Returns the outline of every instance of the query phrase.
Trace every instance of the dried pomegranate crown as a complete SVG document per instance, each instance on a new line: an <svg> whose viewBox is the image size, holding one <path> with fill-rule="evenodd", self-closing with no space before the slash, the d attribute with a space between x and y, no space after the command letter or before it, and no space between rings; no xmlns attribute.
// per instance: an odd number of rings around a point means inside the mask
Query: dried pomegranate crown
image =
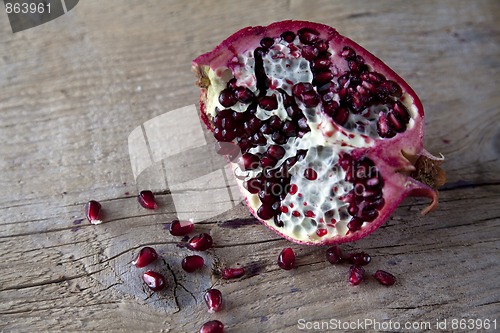
<svg viewBox="0 0 500 333"><path fill-rule="evenodd" d="M444 182L444 174L438 166L442 159L428 154L423 147L424 112L421 102L409 85L380 60L357 44L326 25L301 21L282 21L263 27L247 27L235 33L210 52L197 57L192 63L201 91L200 109L201 117L216 139L225 145L221 153L230 155L234 172L251 211L260 221L279 234L293 242L322 245L354 241L371 233L386 221L392 212L407 195L417 195L432 198L432 203L423 212L429 211L437 205L436 187ZM234 160L235 153L230 150L231 145L242 153L238 160Z"/></svg>

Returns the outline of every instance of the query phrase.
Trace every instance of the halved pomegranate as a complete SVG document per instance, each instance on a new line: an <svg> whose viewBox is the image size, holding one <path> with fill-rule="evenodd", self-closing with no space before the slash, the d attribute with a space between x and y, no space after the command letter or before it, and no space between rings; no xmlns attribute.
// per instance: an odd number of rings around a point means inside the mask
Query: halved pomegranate
<svg viewBox="0 0 500 333"><path fill-rule="evenodd" d="M442 158L433 157L423 147L424 112L420 100L406 82L380 60L359 45L325 25L301 21L282 21L270 25L245 28L230 36L212 51L195 58L193 65L201 91L200 110L202 119L218 142L238 147L242 154L237 160L232 152L230 158L235 175L252 213L268 227L294 242L320 245L341 243L358 240L380 227L404 198L410 195L430 197L432 201L423 214L436 207L438 199L436 187L444 183L444 172L439 168Z"/></svg>

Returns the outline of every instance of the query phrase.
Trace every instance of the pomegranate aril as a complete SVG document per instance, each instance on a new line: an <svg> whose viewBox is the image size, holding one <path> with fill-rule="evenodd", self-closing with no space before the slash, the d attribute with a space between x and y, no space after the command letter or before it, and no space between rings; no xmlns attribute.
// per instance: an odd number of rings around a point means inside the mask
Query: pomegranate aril
<svg viewBox="0 0 500 333"><path fill-rule="evenodd" d="M195 255L185 257L182 261L181 266L186 272L191 273L202 268L204 264L204 260L201 256Z"/></svg>
<svg viewBox="0 0 500 333"><path fill-rule="evenodd" d="M361 253L349 253L344 255L344 258L348 260L351 264L362 266L369 264L371 261L371 256L368 254L364 252L359 252Z"/></svg>
<svg viewBox="0 0 500 333"><path fill-rule="evenodd" d="M272 205L268 204L264 204L260 206L257 211L257 214L261 219L266 220L271 219L274 215L274 210L272 209Z"/></svg>
<svg viewBox="0 0 500 333"><path fill-rule="evenodd" d="M314 169L310 168L307 168L304 172L304 177L307 179L312 181L317 179L317 173Z"/></svg>
<svg viewBox="0 0 500 333"><path fill-rule="evenodd" d="M278 258L278 263L279 267L285 270L290 270L294 268L296 263L296 260L294 251L290 248L286 248L281 251L281 252Z"/></svg>
<svg viewBox="0 0 500 333"><path fill-rule="evenodd" d="M297 33L301 42L307 45L311 45L317 41L318 41L319 32L311 28L301 28Z"/></svg>
<svg viewBox="0 0 500 333"><path fill-rule="evenodd" d="M235 98L240 102L247 104L251 102L255 99L255 95L254 94L250 89L242 87L237 87L234 93Z"/></svg>
<svg viewBox="0 0 500 333"><path fill-rule="evenodd" d="M260 162L259 158L257 156L250 153L244 153L240 158L238 163L243 170L253 170L257 168L259 166Z"/></svg>
<svg viewBox="0 0 500 333"><path fill-rule="evenodd" d="M235 96L233 91L229 89L223 89L219 96L219 103L226 108L230 107L236 104L237 100Z"/></svg>
<svg viewBox="0 0 500 333"><path fill-rule="evenodd" d="M102 223L100 216L101 207L102 207L100 203L94 200L90 200L85 206L86 217L91 224L98 224Z"/></svg>
<svg viewBox="0 0 500 333"><path fill-rule="evenodd" d="M312 46L304 46L302 49L302 56L307 60L311 60L315 59L318 55L318 49Z"/></svg>
<svg viewBox="0 0 500 333"><path fill-rule="evenodd" d="M260 42L261 46L266 48L270 48L274 43L274 39L269 37L264 37Z"/></svg>
<svg viewBox="0 0 500 333"><path fill-rule="evenodd" d="M213 243L213 239L212 238L209 234L205 233L202 233L198 235L193 237L189 240L187 244L187 248L194 251L204 251L212 247Z"/></svg>
<svg viewBox="0 0 500 333"><path fill-rule="evenodd" d="M175 220L170 223L169 231L171 235L176 236L183 236L187 235L192 232L193 232L194 227L194 223L190 221L183 221Z"/></svg>
<svg viewBox="0 0 500 333"><path fill-rule="evenodd" d="M333 246L326 250L326 257L328 261L332 264L337 264L341 262L343 258L341 249L337 246Z"/></svg>
<svg viewBox="0 0 500 333"><path fill-rule="evenodd" d="M167 286L165 277L161 274L157 272L149 270L150 271L144 272L142 277L144 281L149 288L154 291L158 291L162 290Z"/></svg>
<svg viewBox="0 0 500 333"><path fill-rule="evenodd" d="M287 42L290 43L294 41L295 37L296 36L294 32L290 31L286 31L281 34L281 38Z"/></svg>
<svg viewBox="0 0 500 333"><path fill-rule="evenodd" d="M256 178L253 178L249 180L244 182L244 186L249 192L253 194L257 194L261 189L261 185L260 181Z"/></svg>
<svg viewBox="0 0 500 333"><path fill-rule="evenodd" d="M363 267L356 265L354 265L350 267L349 278L349 282L351 286L359 285L361 283L364 278L365 271Z"/></svg>
<svg viewBox="0 0 500 333"><path fill-rule="evenodd" d="M245 273L245 268L224 268L221 273L222 278L225 279L234 279L242 277Z"/></svg>
<svg viewBox="0 0 500 333"><path fill-rule="evenodd" d="M199 333L224 333L224 327L223 323L217 320L214 320L204 323L200 329Z"/></svg>
<svg viewBox="0 0 500 333"><path fill-rule="evenodd" d="M287 140L285 136L280 132L276 132L272 133L271 137L274 142L274 143L279 144L285 144Z"/></svg>
<svg viewBox="0 0 500 333"><path fill-rule="evenodd" d="M363 223L364 222L360 219L355 217L347 224L349 231L353 232L358 231L361 227Z"/></svg>
<svg viewBox="0 0 500 333"><path fill-rule="evenodd" d="M278 108L278 104L277 100L276 95L271 95L273 96L264 96L259 102L259 107L265 110L270 111L274 110Z"/></svg>
<svg viewBox="0 0 500 333"><path fill-rule="evenodd" d="M142 248L137 256L132 263L134 265L138 268L142 268L152 263L157 260L158 256L156 250L150 247L146 247Z"/></svg>
<svg viewBox="0 0 500 333"><path fill-rule="evenodd" d="M385 271L381 270L377 270L375 274L373 274L373 277L380 283L386 286L390 286L394 284L396 281L396 277L393 275Z"/></svg>
<svg viewBox="0 0 500 333"><path fill-rule="evenodd" d="M284 134L289 137L296 136L297 134L296 128L294 124L292 122L288 121L286 121L283 126L283 130L282 128Z"/></svg>
<svg viewBox="0 0 500 333"><path fill-rule="evenodd" d="M268 147L267 151L267 155L277 160L281 159L285 154L285 150L283 147L276 145L272 145Z"/></svg>
<svg viewBox="0 0 500 333"><path fill-rule="evenodd" d="M205 302L208 308L208 312L213 313L218 312L222 309L223 305L223 301L222 294L218 289L210 289L205 293L204 298Z"/></svg>
<svg viewBox="0 0 500 333"><path fill-rule="evenodd" d="M149 190L144 190L140 192L138 196L138 200L142 207L143 207L147 209L157 209L158 207L153 193Z"/></svg>
<svg viewBox="0 0 500 333"><path fill-rule="evenodd" d="M346 46L342 49L341 56L346 59L351 59L355 57L356 55L355 51L350 47Z"/></svg>

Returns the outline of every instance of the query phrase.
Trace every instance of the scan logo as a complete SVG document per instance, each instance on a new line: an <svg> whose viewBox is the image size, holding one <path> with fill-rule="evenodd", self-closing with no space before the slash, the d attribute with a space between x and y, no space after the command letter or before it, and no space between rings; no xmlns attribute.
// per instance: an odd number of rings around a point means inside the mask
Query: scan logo
<svg viewBox="0 0 500 333"><path fill-rule="evenodd" d="M151 189L159 192L169 189L177 217L181 220L203 221L216 216L232 209L243 200L232 171L227 161L214 149L215 141L207 141L195 105L191 105L168 112L151 119L132 130L128 138L128 149L133 174L138 187ZM227 143L226 151L235 144Z"/></svg>
<svg viewBox="0 0 500 333"><path fill-rule="evenodd" d="M58 17L63 15L72 9L78 4L79 0L4 0L5 8L13 33L32 28L50 21Z"/></svg>

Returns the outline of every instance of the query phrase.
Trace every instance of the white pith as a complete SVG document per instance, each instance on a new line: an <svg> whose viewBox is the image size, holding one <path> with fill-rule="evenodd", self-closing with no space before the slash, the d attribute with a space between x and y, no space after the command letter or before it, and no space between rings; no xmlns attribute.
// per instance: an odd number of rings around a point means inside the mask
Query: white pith
<svg viewBox="0 0 500 333"><path fill-rule="evenodd" d="M297 99L298 105L304 113L311 131L306 133L302 138L296 137L289 138L286 144L282 145L286 152L273 169L278 169L286 159L297 154L297 150L304 149L308 151L304 159L296 163L289 171L291 178L290 184L298 185L298 191L295 195L288 194L280 205L288 207L288 213L281 213L280 218L284 223L284 227L276 227L273 218L265 222L280 232L302 242L316 242L325 237L345 236L348 232L347 224L353 217L347 213L348 204L338 198L352 190L354 185L344 180L346 172L337 164L340 153L348 153L355 149L373 147L380 138L376 125L380 113L387 106L373 105L356 115L351 114L344 128L336 125L331 119L321 111L321 102L317 107L307 108ZM290 120L284 107L281 95L276 89L281 88L291 95L292 86L299 82L312 82L313 76L308 61L302 58L298 50L291 53L287 43L277 37L275 44L263 58L265 72L275 89L268 88L267 95L277 94L278 106L276 110L268 111L257 107L256 117L264 121L275 114L283 121ZM225 109L217 100L221 91L226 88L226 84L233 76L237 78L237 85L248 88L258 96L257 81L254 72L255 59L251 50L234 58L227 68L219 68L217 72L209 68L207 74L211 83L207 90L206 113L212 117L216 116L216 109ZM241 170L238 165L232 164L239 185L253 211L257 211L262 204L257 194L252 194L243 187L243 181L253 178L263 171L261 167L251 171ZM333 66L329 69L335 74L333 82L348 69L347 64L334 49L330 49ZM418 112L410 95L404 93L400 100L407 108L411 117L407 129L413 128ZM264 153L273 142L270 135L264 134L268 144L249 149L249 153ZM305 168L313 168L317 173L317 179L313 181L304 178ZM230 109L243 113L249 105L239 102ZM309 210L315 214L314 218L305 217L303 213ZM316 232L320 229L327 229L326 235L320 237ZM301 48L301 44L297 37L293 44ZM295 210L300 211L300 216L296 217L291 214ZM325 216L325 212L334 211L333 216ZM339 101L339 96L335 93L333 99ZM334 188L336 189L334 197L331 195ZM285 82L285 77L292 82Z"/></svg>

